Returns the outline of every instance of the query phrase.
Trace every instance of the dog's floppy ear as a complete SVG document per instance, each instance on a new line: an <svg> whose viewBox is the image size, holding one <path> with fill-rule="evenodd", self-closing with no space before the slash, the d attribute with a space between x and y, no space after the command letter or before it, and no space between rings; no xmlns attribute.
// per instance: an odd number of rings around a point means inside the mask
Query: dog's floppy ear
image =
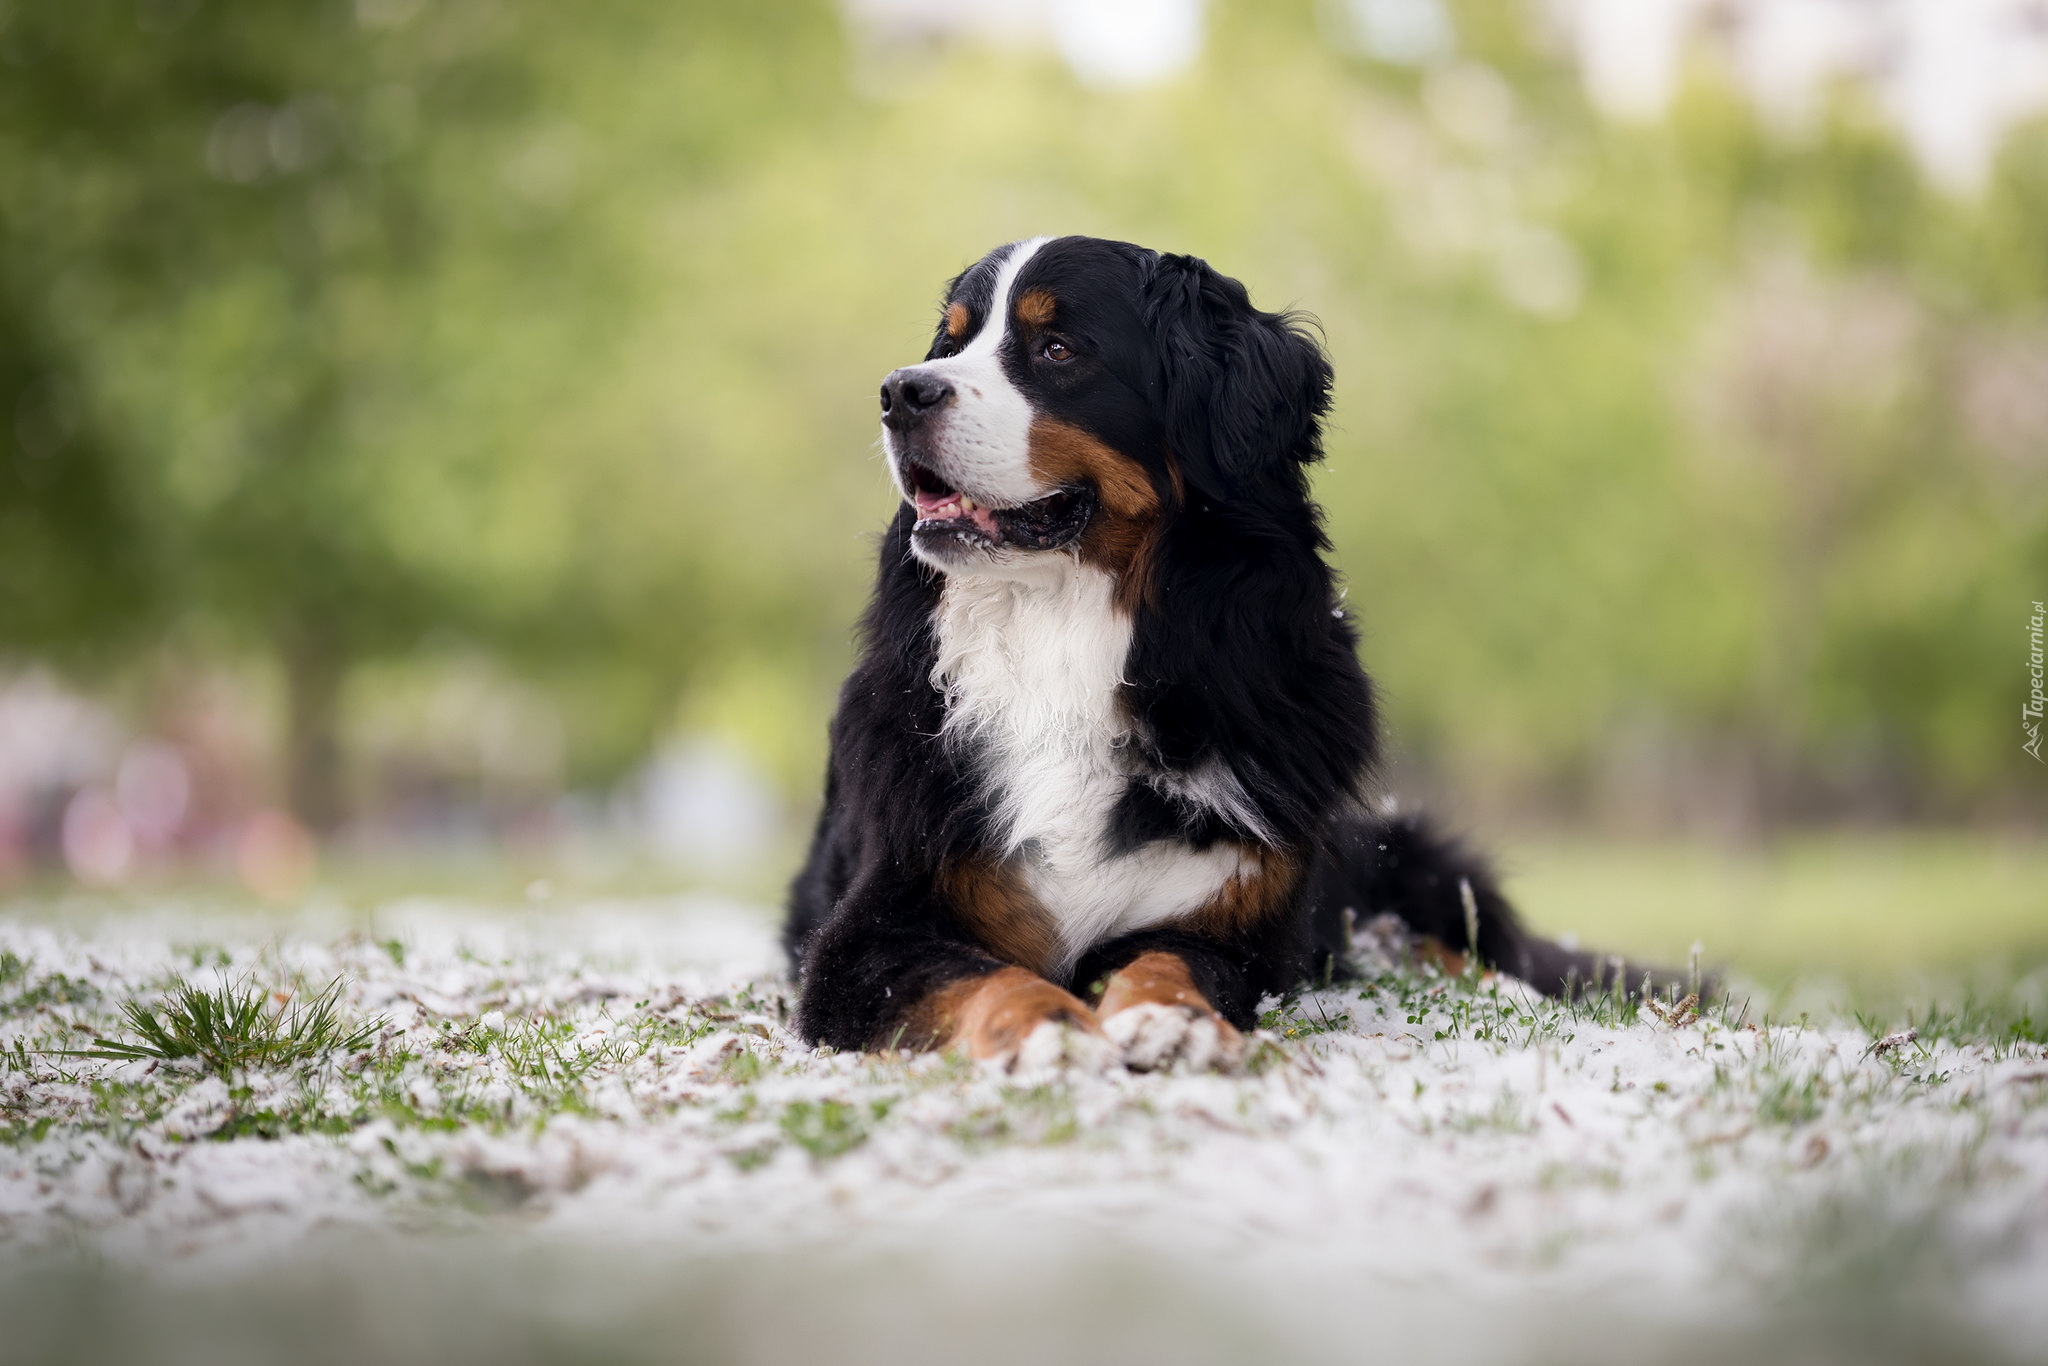
<svg viewBox="0 0 2048 1366"><path fill-rule="evenodd" d="M1191 481L1218 494L1235 493L1279 472L1298 480L1301 466L1321 458L1320 421L1329 407L1332 370L1322 348L1297 316L1257 310L1243 285L1192 256L1160 255L1146 294L1147 319L1159 341L1160 362L1154 385L1169 448Z"/></svg>

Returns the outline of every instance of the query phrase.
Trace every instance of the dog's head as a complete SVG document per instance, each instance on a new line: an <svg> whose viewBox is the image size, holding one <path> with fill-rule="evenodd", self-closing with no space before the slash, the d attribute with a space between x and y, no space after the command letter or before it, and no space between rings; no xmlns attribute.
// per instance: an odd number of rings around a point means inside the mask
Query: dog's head
<svg viewBox="0 0 2048 1366"><path fill-rule="evenodd" d="M1331 374L1321 349L1293 318L1254 309L1243 286L1190 257L1163 255L1125 243L1066 236L999 247L952 282L928 357L889 375L881 390L884 442L897 488L917 512L911 544L918 557L942 571L1025 575L1063 551L1123 576L1132 570L1164 516L1191 503L1255 516L1278 501L1304 505L1303 465L1319 457L1319 421L1327 407Z"/></svg>

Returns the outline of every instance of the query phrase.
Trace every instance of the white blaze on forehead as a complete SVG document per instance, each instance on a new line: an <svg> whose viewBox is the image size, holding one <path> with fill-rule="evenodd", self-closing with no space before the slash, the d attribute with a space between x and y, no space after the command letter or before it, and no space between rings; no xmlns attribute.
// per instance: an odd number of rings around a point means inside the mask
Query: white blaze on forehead
<svg viewBox="0 0 2048 1366"><path fill-rule="evenodd" d="M1001 354L1007 332L1015 283L1023 268L1050 238L1040 237L1014 245L1000 266L981 329L956 355L922 363L911 369L946 380L955 390L954 400L935 419L937 424L929 454L936 460L940 477L980 501L997 504L1022 504L1053 492L1032 478L1029 461L1029 433L1034 414L1028 400L1004 371ZM901 469L891 460L891 473L901 486ZM895 435L885 432L885 441L894 455Z"/></svg>
<svg viewBox="0 0 2048 1366"><path fill-rule="evenodd" d="M992 292L990 305L981 330L956 356L930 364L946 365L976 357L997 355L1005 332L1016 280L1026 264L1050 238L1040 237L1015 244L999 269Z"/></svg>

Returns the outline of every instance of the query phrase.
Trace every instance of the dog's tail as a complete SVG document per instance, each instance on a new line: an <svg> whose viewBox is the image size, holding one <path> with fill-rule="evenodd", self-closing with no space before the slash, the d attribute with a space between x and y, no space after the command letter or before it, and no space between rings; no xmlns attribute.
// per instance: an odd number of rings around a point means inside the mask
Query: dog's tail
<svg viewBox="0 0 2048 1366"><path fill-rule="evenodd" d="M1615 956L1570 948L1527 930L1486 860L1418 814L1358 812L1339 821L1331 833L1311 882L1319 961L1333 951L1340 963L1350 952L1349 931L1382 914L1394 914L1412 932L1462 956L1476 950L1480 961L1553 996L1620 991L1638 997L1647 973L1653 993L1687 985L1685 975Z"/></svg>

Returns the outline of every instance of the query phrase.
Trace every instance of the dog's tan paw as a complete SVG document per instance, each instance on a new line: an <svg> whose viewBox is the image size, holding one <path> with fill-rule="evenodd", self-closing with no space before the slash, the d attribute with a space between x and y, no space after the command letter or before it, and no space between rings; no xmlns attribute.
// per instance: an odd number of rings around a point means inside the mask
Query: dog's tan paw
<svg viewBox="0 0 2048 1366"><path fill-rule="evenodd" d="M1152 1070L1183 1062L1194 1069L1236 1070L1246 1057L1246 1046L1242 1035L1212 1007L1195 984L1185 961L1175 954L1156 950L1139 956L1108 977L1096 1009L1105 1034L1122 1049L1125 1064L1135 1070Z"/></svg>
<svg viewBox="0 0 2048 1366"><path fill-rule="evenodd" d="M1004 1068L1045 1068L1066 1065L1104 1065L1100 1060L1117 1052L1101 1035L1094 1013L1085 1003L1059 987L1022 968L1009 967L944 988L928 1002L915 1035L932 1040L929 1046L957 1049L976 1061Z"/></svg>

